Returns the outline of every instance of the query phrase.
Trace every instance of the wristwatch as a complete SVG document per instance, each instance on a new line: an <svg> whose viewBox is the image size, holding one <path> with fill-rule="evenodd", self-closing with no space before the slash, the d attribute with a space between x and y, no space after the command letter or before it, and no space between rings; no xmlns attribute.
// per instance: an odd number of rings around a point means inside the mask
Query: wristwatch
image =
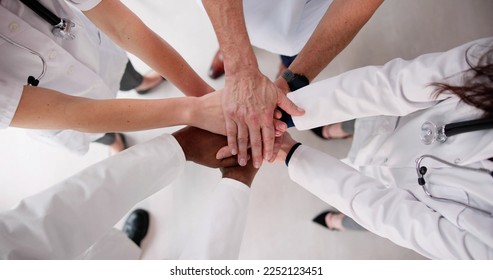
<svg viewBox="0 0 493 280"><path fill-rule="evenodd" d="M309 81L304 75L298 74L293 73L291 70L287 69L282 73L282 77L286 80L291 91L294 91L303 87L309 85Z"/></svg>

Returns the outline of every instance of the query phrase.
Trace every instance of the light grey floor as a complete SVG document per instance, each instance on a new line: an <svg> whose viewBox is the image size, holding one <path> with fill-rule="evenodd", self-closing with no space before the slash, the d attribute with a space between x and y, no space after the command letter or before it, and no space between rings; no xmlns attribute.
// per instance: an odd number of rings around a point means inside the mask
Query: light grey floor
<svg viewBox="0 0 493 280"><path fill-rule="evenodd" d="M253 184L248 214L248 221L240 255L241 259L421 259L420 255L395 245L387 240L366 232L329 232L310 221L316 214L330 207L289 180L286 168L281 164L264 164ZM471 40L493 35L493 1L487 0L387 0L349 46L323 72L317 79L329 77L350 69L371 64L381 64L395 57L412 58L424 53L445 50ZM0 210L8 209L15 206L21 198L39 191L91 164L107 157L109 152L104 146L93 144L89 153L82 157L76 156L54 147L50 147L32 140L20 129L0 130ZM143 244L144 251L142 257L146 259L176 259L203 207L204 202L220 176L218 171L189 164L183 177L179 178L174 184L136 206L148 209L152 215L152 223L148 237ZM193 0L174 1L170 0L125 0L124 2L152 28L178 50L199 74L217 88L221 87L225 80L211 81L206 74L211 60L218 45L208 19ZM300 141L340 158L344 157L350 146L350 140L321 141L309 132L300 132L292 130L292 134ZM256 50L261 70L272 79L277 72L279 61L277 56L261 50ZM139 143L165 132L175 131L176 127L128 134L131 144ZM158 98L182 96L171 84L164 84L155 91L143 98ZM135 65L142 71L148 71L147 67L132 56ZM132 92L119 95L125 98L142 98Z"/></svg>

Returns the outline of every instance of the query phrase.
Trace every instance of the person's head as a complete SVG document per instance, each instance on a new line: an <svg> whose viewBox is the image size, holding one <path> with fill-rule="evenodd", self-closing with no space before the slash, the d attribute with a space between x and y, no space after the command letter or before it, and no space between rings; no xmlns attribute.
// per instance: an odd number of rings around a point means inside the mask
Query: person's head
<svg viewBox="0 0 493 280"><path fill-rule="evenodd" d="M460 97L462 101L468 104L484 111L483 117L493 117L493 48L490 47L488 51L478 58L476 58L477 62L473 63L470 59L474 59L471 48L466 51L466 61L471 68L464 73L464 84L456 86L443 83L432 83L431 85L436 87L435 94L438 95L444 93L452 93Z"/></svg>

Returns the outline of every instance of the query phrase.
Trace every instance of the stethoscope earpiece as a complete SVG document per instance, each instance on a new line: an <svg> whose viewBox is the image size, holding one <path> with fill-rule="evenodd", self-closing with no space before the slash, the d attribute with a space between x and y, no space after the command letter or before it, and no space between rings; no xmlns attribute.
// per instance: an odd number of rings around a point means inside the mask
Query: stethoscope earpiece
<svg viewBox="0 0 493 280"><path fill-rule="evenodd" d="M35 86L37 86L39 84L39 80L34 78L33 76L29 76L27 81L28 85Z"/></svg>
<svg viewBox="0 0 493 280"><path fill-rule="evenodd" d="M427 168L424 166L423 166L419 168L419 172L421 175L425 175L427 172Z"/></svg>

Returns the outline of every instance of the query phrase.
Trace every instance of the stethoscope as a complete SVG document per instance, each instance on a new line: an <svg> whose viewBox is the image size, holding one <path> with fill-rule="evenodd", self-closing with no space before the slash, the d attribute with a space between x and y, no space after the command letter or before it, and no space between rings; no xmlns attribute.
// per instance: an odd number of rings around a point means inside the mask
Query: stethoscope
<svg viewBox="0 0 493 280"><path fill-rule="evenodd" d="M426 146L435 142L443 143L450 137L457 134L493 128L493 118L486 118L482 119L446 124L448 125L436 126L433 122L428 121L423 124L421 128L421 140ZM421 166L421 162L426 158L429 158L450 166L453 167L476 172L485 173L493 177L493 171L485 168L473 168L454 164L432 155L423 155L416 159L416 170L418 178L418 184L420 185L427 196L433 199L446 202L452 202L483 213L488 215L493 216L492 212L455 200L451 199L432 195L428 189L424 176L428 170L425 166Z"/></svg>
<svg viewBox="0 0 493 280"><path fill-rule="evenodd" d="M7 41L8 42L13 45L29 52L34 55L35 55L39 57L42 63L42 71L40 75L36 78L33 77L35 76L29 76L27 82L27 84L32 86L36 86L40 83L39 82L44 76L46 72L47 68L47 64L43 56L39 53L33 50L14 41L0 33L0 37Z"/></svg>
<svg viewBox="0 0 493 280"><path fill-rule="evenodd" d="M75 36L72 32L72 28L76 25L68 19L61 18L57 16L37 1L33 0L19 0L23 3L46 21L53 26L52 33L57 37L67 40L71 40L75 38ZM47 68L47 64L44 58L40 53L33 50L16 42L11 39L0 33L0 37L9 43L30 53L39 57L42 63L42 72L36 79L33 75L28 77L27 84L31 86L37 86L39 82L44 76L46 72Z"/></svg>
<svg viewBox="0 0 493 280"><path fill-rule="evenodd" d="M57 37L68 40L71 40L75 38L75 35L71 32L75 25L71 20L65 18L61 18L56 15L36 0L19 0L23 3L42 18L51 25L53 26L52 33Z"/></svg>

